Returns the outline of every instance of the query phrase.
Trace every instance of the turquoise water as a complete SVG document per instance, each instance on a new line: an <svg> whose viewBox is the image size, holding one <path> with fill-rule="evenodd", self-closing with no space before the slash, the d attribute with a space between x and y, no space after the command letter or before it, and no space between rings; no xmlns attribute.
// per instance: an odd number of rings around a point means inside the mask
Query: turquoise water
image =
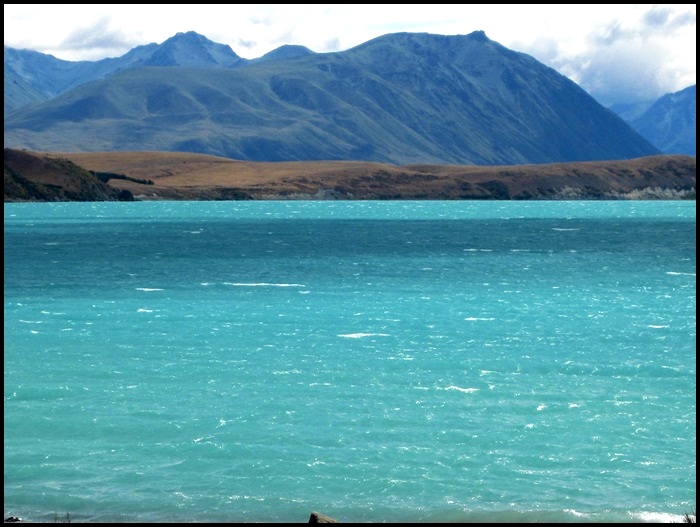
<svg viewBox="0 0 700 527"><path fill-rule="evenodd" d="M696 505L696 202L297 202L176 202L4 204L4 449L5 513L41 523L70 513L71 521L120 522L306 522L313 510L345 522L414 522L509 521L608 522L677 521Z"/></svg>

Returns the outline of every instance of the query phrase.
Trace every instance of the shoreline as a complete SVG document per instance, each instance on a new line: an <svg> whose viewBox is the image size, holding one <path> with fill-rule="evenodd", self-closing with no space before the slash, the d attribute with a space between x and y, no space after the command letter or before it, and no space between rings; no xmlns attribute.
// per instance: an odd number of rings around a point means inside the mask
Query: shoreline
<svg viewBox="0 0 700 527"><path fill-rule="evenodd" d="M305 514L301 512L293 515L294 519L283 519L273 515L266 517L245 518L222 514L209 514L176 516L167 513L157 514L140 513L134 516L124 513L116 514L46 513L25 515L5 513L4 523L199 523L601 523L696 523L695 513L683 512L684 513L606 511L591 513L578 512L574 510L565 509L560 511L450 511L433 511L433 514L401 514L392 519L390 516L376 517L369 514L351 514L346 510L333 511L330 515L315 510Z"/></svg>

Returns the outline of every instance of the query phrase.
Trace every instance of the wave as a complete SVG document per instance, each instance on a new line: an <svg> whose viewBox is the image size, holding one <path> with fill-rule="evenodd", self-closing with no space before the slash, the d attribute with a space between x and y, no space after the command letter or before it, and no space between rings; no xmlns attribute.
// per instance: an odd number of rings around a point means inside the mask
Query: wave
<svg viewBox="0 0 700 527"><path fill-rule="evenodd" d="M245 283L235 282L237 283L229 282L224 282L224 285L238 287L292 287L303 288L307 286L303 284L293 283L271 283L265 282Z"/></svg>
<svg viewBox="0 0 700 527"><path fill-rule="evenodd" d="M385 337L390 336L389 334L381 333L351 333L349 334L339 334L338 337L349 338L362 338L374 336L378 336Z"/></svg>
<svg viewBox="0 0 700 527"><path fill-rule="evenodd" d="M477 388L464 388L452 385L442 389L447 390L454 390L459 391L465 393L474 393L479 391L479 389Z"/></svg>

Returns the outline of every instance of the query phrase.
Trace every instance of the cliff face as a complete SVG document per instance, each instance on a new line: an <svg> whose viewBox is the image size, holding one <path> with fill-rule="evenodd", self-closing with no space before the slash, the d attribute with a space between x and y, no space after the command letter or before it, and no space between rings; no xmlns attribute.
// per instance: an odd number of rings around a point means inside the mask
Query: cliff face
<svg viewBox="0 0 700 527"><path fill-rule="evenodd" d="M27 152L9 149L4 149L4 201L103 201L134 200L129 191L123 191L102 183L95 175L64 158L37 155Z"/></svg>

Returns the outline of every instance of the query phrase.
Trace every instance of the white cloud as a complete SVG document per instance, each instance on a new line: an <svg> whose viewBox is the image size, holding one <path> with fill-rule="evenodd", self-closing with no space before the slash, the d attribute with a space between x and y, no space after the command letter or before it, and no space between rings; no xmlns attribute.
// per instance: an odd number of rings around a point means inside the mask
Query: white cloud
<svg viewBox="0 0 700 527"><path fill-rule="evenodd" d="M117 56L121 54L123 49L130 49L132 46L127 36L120 29L113 29L110 27L111 17L107 15L99 19L91 26L80 27L75 29L70 33L66 37L60 44L61 49L80 52L83 50L88 49L97 56Z"/></svg>
<svg viewBox="0 0 700 527"><path fill-rule="evenodd" d="M483 30L489 38L511 49L527 53L569 77L606 105L621 97L654 98L671 91L677 91L695 83L696 5L585 4L408 4L400 5L378 4L166 4L68 4L22 5L4 4L5 45L36 50L67 60L95 60L109 56L118 56L138 45L162 42L179 32L195 31L216 42L227 44L243 58L256 58L284 44L303 45L317 52L345 50L387 33L407 31L451 35Z"/></svg>

